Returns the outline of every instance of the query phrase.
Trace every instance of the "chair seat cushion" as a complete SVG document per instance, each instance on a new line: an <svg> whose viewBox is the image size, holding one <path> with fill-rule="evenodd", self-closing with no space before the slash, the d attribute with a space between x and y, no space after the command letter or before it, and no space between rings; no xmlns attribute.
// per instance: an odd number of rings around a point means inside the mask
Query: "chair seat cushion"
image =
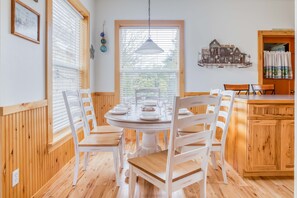
<svg viewBox="0 0 297 198"><path fill-rule="evenodd" d="M168 152L167 150L161 152L155 153L141 157L134 158L128 159L128 162L132 165L160 181L165 183L166 175L167 156ZM201 171L201 168L197 161L189 161L176 165L173 169L173 182L174 182L181 179L193 174L197 173Z"/></svg>
<svg viewBox="0 0 297 198"><path fill-rule="evenodd" d="M92 146L103 146L101 147L108 146L118 146L120 142L121 136L123 135L116 133L112 133L114 134L92 134L86 137L81 141L80 141L78 145L81 146L85 147Z"/></svg>
<svg viewBox="0 0 297 198"><path fill-rule="evenodd" d="M91 134L102 133L121 133L125 130L122 128L116 127L108 125L104 125L102 126L98 126L94 127L91 131Z"/></svg>

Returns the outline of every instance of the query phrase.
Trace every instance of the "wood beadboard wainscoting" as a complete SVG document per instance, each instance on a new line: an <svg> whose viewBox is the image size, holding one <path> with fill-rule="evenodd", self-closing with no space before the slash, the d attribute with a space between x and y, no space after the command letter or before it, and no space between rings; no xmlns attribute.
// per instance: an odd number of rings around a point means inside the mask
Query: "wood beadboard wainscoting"
<svg viewBox="0 0 297 198"><path fill-rule="evenodd" d="M47 130L47 103L46 99L41 101L6 107L0 107L0 129L1 151L2 194L2 198L15 197L30 197L33 195L57 173L63 166L69 162L74 155L73 141L72 138L58 148L48 153ZM19 184L12 188L12 173L15 169L19 169Z"/></svg>
<svg viewBox="0 0 297 198"><path fill-rule="evenodd" d="M104 119L104 114L114 107L116 105L115 94L114 92L96 92L92 94L95 112L98 125L103 125L107 124L105 117ZM135 141L136 138L134 130L127 130L126 129L125 134L126 141ZM185 92L184 95L187 96L207 95L210 93L208 92ZM191 111L195 113L201 112L201 113L206 111L206 107L201 106L203 107L192 108ZM162 133L160 133L160 136L162 136Z"/></svg>

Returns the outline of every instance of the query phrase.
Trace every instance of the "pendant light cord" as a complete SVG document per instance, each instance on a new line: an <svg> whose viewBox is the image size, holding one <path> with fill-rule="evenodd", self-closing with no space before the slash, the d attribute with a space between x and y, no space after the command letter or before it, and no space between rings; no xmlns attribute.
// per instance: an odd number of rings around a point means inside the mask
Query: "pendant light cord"
<svg viewBox="0 0 297 198"><path fill-rule="evenodd" d="M150 33L150 28L151 24L150 17L150 0L148 0L149 5L148 6L148 18L149 32L149 40L151 36Z"/></svg>

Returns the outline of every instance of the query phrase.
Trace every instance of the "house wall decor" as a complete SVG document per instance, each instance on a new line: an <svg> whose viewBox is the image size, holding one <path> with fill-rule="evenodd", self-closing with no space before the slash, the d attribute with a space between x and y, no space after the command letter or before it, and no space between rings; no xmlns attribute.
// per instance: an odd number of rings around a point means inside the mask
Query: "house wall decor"
<svg viewBox="0 0 297 198"><path fill-rule="evenodd" d="M250 55L245 54L247 53L242 53L238 48L233 45L222 45L215 39L209 44L209 48L203 48L201 52L199 52L199 56L198 65L202 67L213 67L223 68L227 66L234 66L240 68L245 68L250 67L253 65L250 61Z"/></svg>

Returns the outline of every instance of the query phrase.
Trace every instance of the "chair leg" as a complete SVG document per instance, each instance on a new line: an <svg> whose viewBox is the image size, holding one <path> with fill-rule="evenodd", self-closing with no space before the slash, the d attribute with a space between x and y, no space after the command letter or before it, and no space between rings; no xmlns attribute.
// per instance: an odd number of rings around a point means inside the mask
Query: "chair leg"
<svg viewBox="0 0 297 198"><path fill-rule="evenodd" d="M139 148L139 140L140 142L139 136L139 132L140 131L136 130L136 150L140 149Z"/></svg>
<svg viewBox="0 0 297 198"><path fill-rule="evenodd" d="M120 182L119 169L118 161L120 160L118 160L119 156L119 152L118 148L114 148L113 152L114 164L116 176L116 182L117 186L120 186Z"/></svg>
<svg viewBox="0 0 297 198"><path fill-rule="evenodd" d="M168 141L167 132L165 129L164 134L164 141L165 151L168 147Z"/></svg>
<svg viewBox="0 0 297 198"><path fill-rule="evenodd" d="M89 157L89 152L85 152L84 155L84 170L88 169L87 168Z"/></svg>
<svg viewBox="0 0 297 198"><path fill-rule="evenodd" d="M137 177L136 179L136 175L133 170L133 166L131 165L129 165L129 198L133 198L135 193L136 181Z"/></svg>
<svg viewBox="0 0 297 198"><path fill-rule="evenodd" d="M212 164L214 169L218 169L216 162L216 159L215 152L212 151L211 154Z"/></svg>
<svg viewBox="0 0 297 198"><path fill-rule="evenodd" d="M75 155L75 165L74 170L73 185L75 186L77 182L79 169L79 153L78 151Z"/></svg>
<svg viewBox="0 0 297 198"><path fill-rule="evenodd" d="M199 182L200 186L200 198L206 198L206 177L204 177L204 179Z"/></svg>
<svg viewBox="0 0 297 198"><path fill-rule="evenodd" d="M123 154L127 153L125 151L125 131L124 129L122 136L122 148Z"/></svg>
<svg viewBox="0 0 297 198"><path fill-rule="evenodd" d="M165 197L167 198L171 198L172 196L172 186L171 185L169 186L170 185L166 186L166 193Z"/></svg>
<svg viewBox="0 0 297 198"><path fill-rule="evenodd" d="M121 145L120 145L118 150L119 150L120 164L120 168L122 169L124 164L123 161L123 144L122 146L123 142L124 141L121 141Z"/></svg>
<svg viewBox="0 0 297 198"><path fill-rule="evenodd" d="M222 172L225 185L226 184L228 184L227 175L225 164L224 152L221 152L221 162Z"/></svg>

